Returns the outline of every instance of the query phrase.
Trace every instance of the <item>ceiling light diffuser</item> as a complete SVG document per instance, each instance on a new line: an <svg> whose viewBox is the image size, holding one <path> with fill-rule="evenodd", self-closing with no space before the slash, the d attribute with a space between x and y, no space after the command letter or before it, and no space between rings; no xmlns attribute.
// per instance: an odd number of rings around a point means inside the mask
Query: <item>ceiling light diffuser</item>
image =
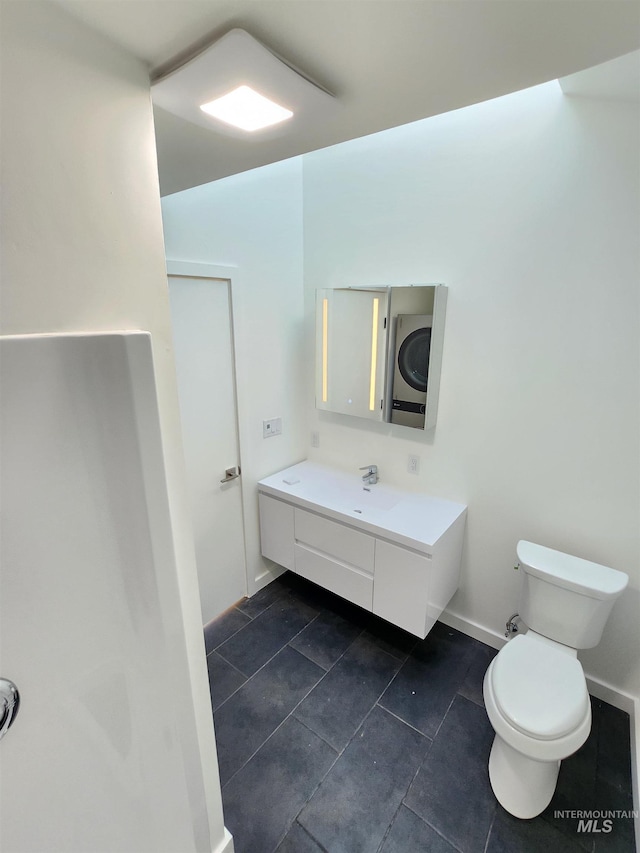
<svg viewBox="0 0 640 853"><path fill-rule="evenodd" d="M271 136L280 135L303 126L311 119L316 123L330 122L336 111L339 102L328 91L282 60L244 30L236 28L230 31L200 53L178 67L154 80L151 88L154 105L196 125L228 135L246 137L247 131L258 132ZM217 111L219 107L226 107L231 94L253 98L250 120L241 120ZM277 117L261 119L257 117L264 107L263 101L271 102L271 109L278 111Z"/></svg>
<svg viewBox="0 0 640 853"><path fill-rule="evenodd" d="M241 85L229 93L206 104L201 105L200 109L212 116L228 124L246 131L255 131L281 122L293 116L293 112L265 97L247 85Z"/></svg>

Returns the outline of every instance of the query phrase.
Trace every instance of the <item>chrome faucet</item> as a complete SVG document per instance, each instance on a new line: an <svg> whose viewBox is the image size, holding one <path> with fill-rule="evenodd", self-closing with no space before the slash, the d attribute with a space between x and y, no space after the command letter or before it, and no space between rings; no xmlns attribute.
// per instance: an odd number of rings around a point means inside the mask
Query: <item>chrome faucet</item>
<svg viewBox="0 0 640 853"><path fill-rule="evenodd" d="M378 483L378 469L377 465L369 465L360 468L360 470L363 470L367 472L362 476L362 480L364 484L372 485Z"/></svg>

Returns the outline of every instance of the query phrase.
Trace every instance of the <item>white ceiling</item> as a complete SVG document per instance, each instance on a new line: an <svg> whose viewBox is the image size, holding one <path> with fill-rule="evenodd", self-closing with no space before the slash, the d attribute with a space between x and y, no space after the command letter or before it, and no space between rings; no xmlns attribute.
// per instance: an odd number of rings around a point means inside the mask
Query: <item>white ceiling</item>
<svg viewBox="0 0 640 853"><path fill-rule="evenodd" d="M244 29L337 96L340 108L330 122L309 122L294 133L269 140L234 138L198 127L161 110L155 109L158 156L162 194L167 194L265 164L474 103L578 72L640 48L640 0L55 0L61 6L148 64L152 78L162 73L236 26Z"/></svg>

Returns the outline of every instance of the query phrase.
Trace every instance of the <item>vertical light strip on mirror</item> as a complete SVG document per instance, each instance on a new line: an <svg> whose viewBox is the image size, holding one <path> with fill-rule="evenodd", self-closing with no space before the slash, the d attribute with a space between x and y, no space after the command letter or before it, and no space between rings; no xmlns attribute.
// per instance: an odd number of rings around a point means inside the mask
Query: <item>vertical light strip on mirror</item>
<svg viewBox="0 0 640 853"><path fill-rule="evenodd" d="M322 308L322 402L326 403L328 400L328 299L324 297Z"/></svg>
<svg viewBox="0 0 640 853"><path fill-rule="evenodd" d="M373 299L372 326L371 360L370 379L370 387L369 410L374 412L376 400L376 376L377 356L378 334L378 323L379 301L378 297Z"/></svg>

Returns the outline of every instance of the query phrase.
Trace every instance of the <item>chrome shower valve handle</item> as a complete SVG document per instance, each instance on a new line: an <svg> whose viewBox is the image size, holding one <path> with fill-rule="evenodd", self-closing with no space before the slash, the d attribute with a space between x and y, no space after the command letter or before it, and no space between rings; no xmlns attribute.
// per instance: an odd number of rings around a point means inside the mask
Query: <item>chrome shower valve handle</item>
<svg viewBox="0 0 640 853"><path fill-rule="evenodd" d="M11 681L7 679L0 679L0 739L2 739L13 723L17 715L20 703L20 698L18 690L15 684Z"/></svg>

